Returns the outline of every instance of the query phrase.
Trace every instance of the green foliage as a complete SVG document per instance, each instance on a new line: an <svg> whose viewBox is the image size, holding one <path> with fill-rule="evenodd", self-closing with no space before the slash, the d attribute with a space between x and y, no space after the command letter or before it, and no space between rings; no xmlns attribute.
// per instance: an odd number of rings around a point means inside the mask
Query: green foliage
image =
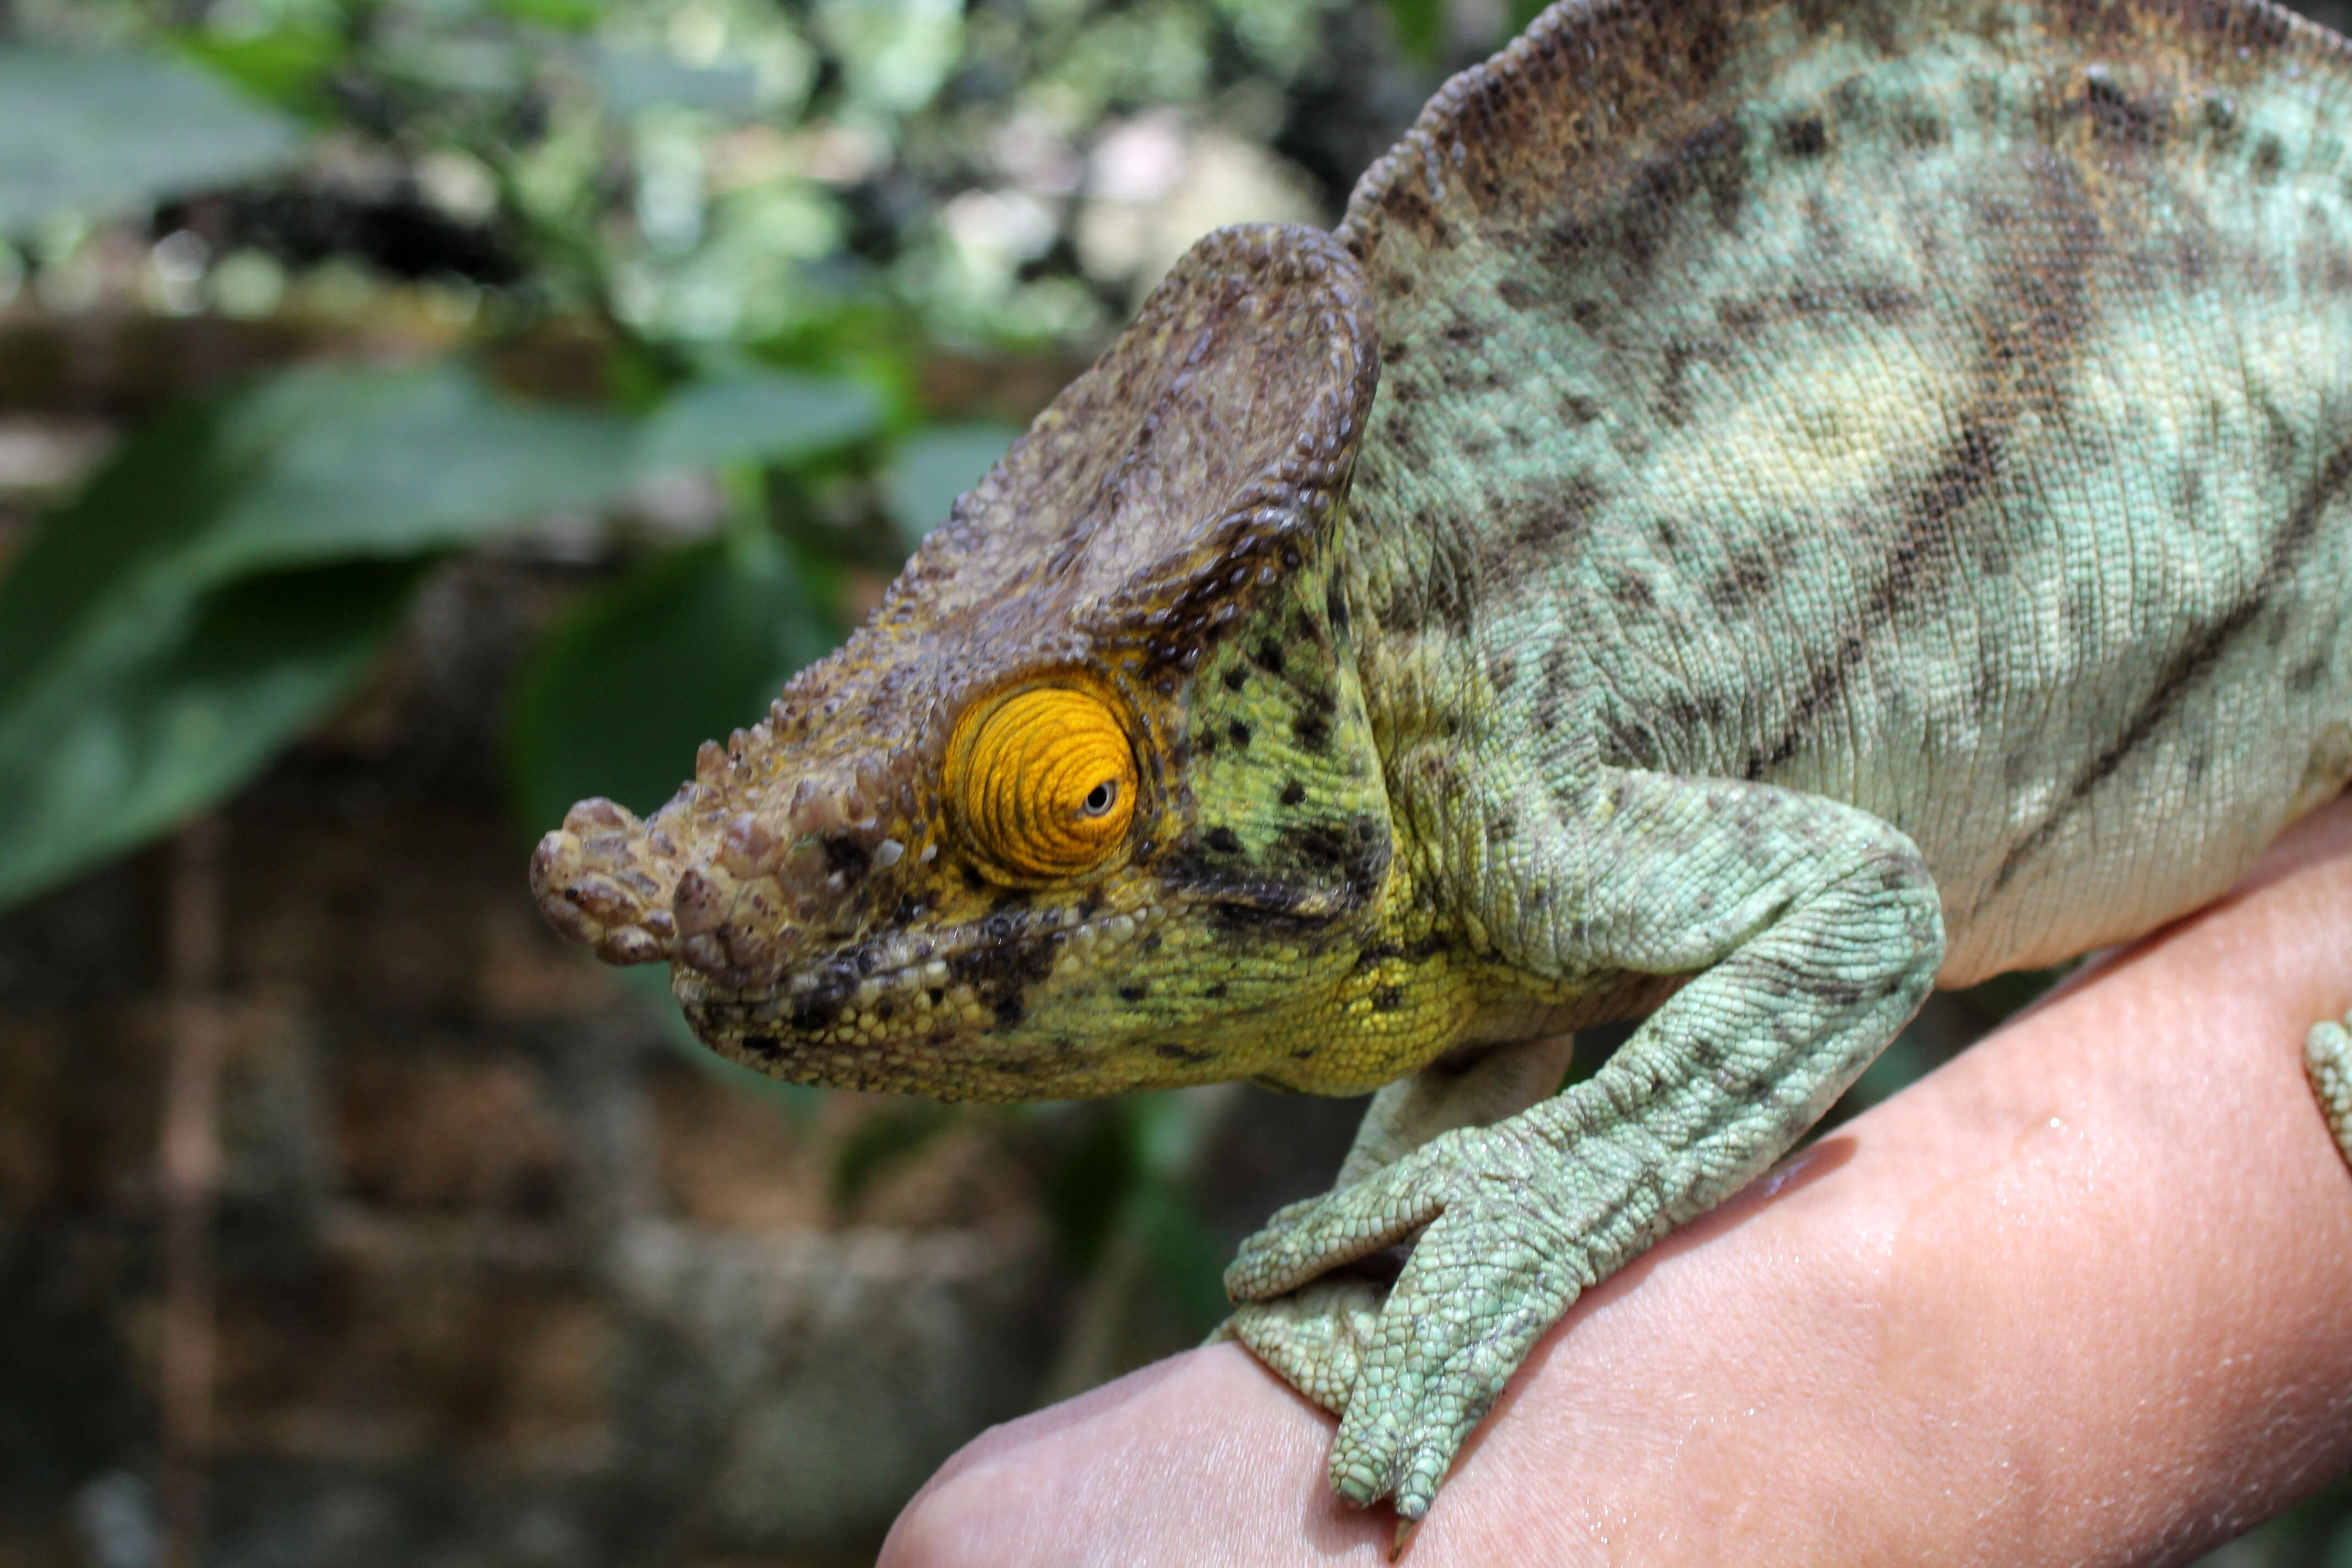
<svg viewBox="0 0 2352 1568"><path fill-rule="evenodd" d="M908 550L946 520L956 499L975 485L1009 447L1021 432L1008 426L979 422L932 426L915 432L900 443L885 479L892 516Z"/></svg>
<svg viewBox="0 0 2352 1568"><path fill-rule="evenodd" d="M574 800L606 795L640 813L649 813L676 793L700 742L757 721L788 676L830 647L830 631L772 535L741 531L656 557L609 586L582 598L544 639L518 681L508 733L509 771L520 819L552 826Z"/></svg>
<svg viewBox="0 0 2352 1568"><path fill-rule="evenodd" d="M0 232L17 230L61 211L100 213L133 206L191 188L247 177L283 163L299 150L297 128L283 116L239 96L209 72L164 58L130 51L82 52L21 47L0 49Z"/></svg>
<svg viewBox="0 0 2352 1568"><path fill-rule="evenodd" d="M1189 1194L1200 1143L1213 1122L1215 1100L1193 1091L1128 1095L1092 1112L1082 1135L1060 1161L1045 1193L1047 1211L1066 1263L1079 1274L1097 1270L1122 1247L1134 1249L1156 1293L1175 1311L1183 1337L1195 1342L1216 1325L1230 1309L1222 1285L1225 1250L1202 1219Z"/></svg>
<svg viewBox="0 0 2352 1568"><path fill-rule="evenodd" d="M846 1212L875 1178L929 1147L961 1118L957 1109L934 1100L910 1097L885 1104L858 1121L834 1161L832 1201L836 1212Z"/></svg>
<svg viewBox="0 0 2352 1568"><path fill-rule="evenodd" d="M0 904L10 903L152 837L241 784L349 689L393 628L422 563L560 508L601 505L650 473L820 451L877 429L877 403L858 385L761 372L687 387L642 422L579 408L526 405L496 393L462 364L401 370L296 370L213 405L177 410L125 445L79 500L48 521L0 582ZM536 668L520 752L530 780L635 779L677 768L700 739L756 715L784 674L823 648L826 637L772 540L756 532L681 552L586 609Z"/></svg>
<svg viewBox="0 0 2352 1568"><path fill-rule="evenodd" d="M608 488L609 422L596 416L512 405L454 366L408 373L297 371L217 404L179 409L126 444L76 502L48 521L0 580L0 903L12 902L163 831L242 782L345 691L394 627L424 560L551 506L583 500Z"/></svg>
<svg viewBox="0 0 2352 1568"><path fill-rule="evenodd" d="M722 468L749 461L786 466L871 438L882 429L881 400L862 383L845 378L764 370L731 374L689 383L673 394L648 422L636 462L643 472Z"/></svg>
<svg viewBox="0 0 2352 1568"><path fill-rule="evenodd" d="M0 814L10 826L0 840L0 901L14 902L154 837L240 784L341 696L398 624L420 574L414 563L376 561L268 574L191 594L156 582L118 584L58 658L34 673L16 667L0 724Z"/></svg>
<svg viewBox="0 0 2352 1568"><path fill-rule="evenodd" d="M1446 5L1443 0L1385 0L1399 48L1409 57L1424 63L1435 63L1443 48Z"/></svg>
<svg viewBox="0 0 2352 1568"><path fill-rule="evenodd" d="M334 111L326 83L346 53L343 40L336 34L321 27L289 26L271 32L248 35L197 34L179 41L185 58L225 79L247 94L315 126L331 121Z"/></svg>

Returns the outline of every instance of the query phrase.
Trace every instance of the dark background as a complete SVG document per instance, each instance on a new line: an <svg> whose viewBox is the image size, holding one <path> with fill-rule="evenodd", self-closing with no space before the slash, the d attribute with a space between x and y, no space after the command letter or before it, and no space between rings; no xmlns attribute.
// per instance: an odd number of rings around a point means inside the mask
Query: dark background
<svg viewBox="0 0 2352 1568"><path fill-rule="evenodd" d="M1513 0L0 0L0 1568L834 1564L859 1562L929 1471L979 1428L1195 1342L1221 1315L1221 1264L1267 1210L1327 1181L1360 1108L1231 1089L1004 1110L778 1089L684 1045L660 989L599 969L543 930L522 882L529 844L578 795L658 805L704 739L741 723L872 603L906 552L1201 232L1236 220L1335 218L1348 189L1448 70L1488 53L1530 13ZM2025 977L1934 1003L1853 1097L1866 1104L1930 1068L2033 993ZM2352 1564L2352 1509L2335 1494L2221 1551L2211 1564Z"/></svg>

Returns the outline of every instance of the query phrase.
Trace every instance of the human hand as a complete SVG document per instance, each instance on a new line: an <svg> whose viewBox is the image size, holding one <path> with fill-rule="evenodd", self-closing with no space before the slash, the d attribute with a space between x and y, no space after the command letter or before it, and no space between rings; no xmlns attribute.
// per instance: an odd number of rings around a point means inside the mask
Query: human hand
<svg viewBox="0 0 2352 1568"><path fill-rule="evenodd" d="M2301 1042L2310 1025L2352 1007L2352 796L2299 825L2229 899L2099 964L1939 1072L1850 1123L1588 1294L1540 1343L1466 1447L1406 1552L1408 1563L2090 1563L2185 1561L2352 1465L2352 1184L2302 1076ZM1334 1501L1323 1476L1333 1423L1231 1344L1192 1352L982 1436L947 1465L901 1516L881 1566L1381 1563L1396 1521Z"/></svg>

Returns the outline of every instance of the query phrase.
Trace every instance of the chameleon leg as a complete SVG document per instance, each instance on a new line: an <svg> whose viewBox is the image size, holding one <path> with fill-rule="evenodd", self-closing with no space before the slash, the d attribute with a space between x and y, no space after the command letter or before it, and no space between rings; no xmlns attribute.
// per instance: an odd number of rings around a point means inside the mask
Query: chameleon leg
<svg viewBox="0 0 2352 1568"><path fill-rule="evenodd" d="M1497 1123L1558 1090L1570 1062L1573 1040L1566 1036L1496 1047L1465 1064L1437 1064L1380 1090L1335 1181L1335 1189L1363 1180L1444 1131ZM1305 1396L1335 1414L1344 1414L1365 1350L1373 1338L1387 1285L1369 1279L1319 1279L1268 1300L1244 1302L1214 1337L1238 1340Z"/></svg>
<svg viewBox="0 0 2352 1568"><path fill-rule="evenodd" d="M2305 1052L2306 1070L2327 1125L2348 1163L2352 1163L2352 1014L2341 1022L2323 1022L2314 1026L2306 1037Z"/></svg>
<svg viewBox="0 0 2352 1568"><path fill-rule="evenodd" d="M1943 952L1938 898L1914 845L1886 824L1834 802L1762 785L1612 771L1538 836L1523 821L1512 842L1519 859L1486 865L1481 922L1507 961L1553 977L1633 973L1693 975L1592 1078L1497 1125L1451 1130L1326 1197L1285 1210L1244 1247L1226 1280L1236 1300L1265 1300L1421 1231L1360 1353L1329 1468L1335 1491L1360 1505L1392 1492L1402 1516L1422 1518L1462 1441L1540 1334L1578 1298L1672 1227L1730 1194L1785 1151L1895 1032L1928 990ZM1538 884L1561 896L1517 898Z"/></svg>

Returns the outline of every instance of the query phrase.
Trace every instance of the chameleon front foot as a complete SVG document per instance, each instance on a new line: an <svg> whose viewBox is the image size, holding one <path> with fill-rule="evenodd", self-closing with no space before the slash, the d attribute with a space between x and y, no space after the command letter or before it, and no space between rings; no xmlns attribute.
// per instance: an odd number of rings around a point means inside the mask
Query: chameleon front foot
<svg viewBox="0 0 2352 1568"><path fill-rule="evenodd" d="M2329 1129L2348 1163L2352 1163L2352 1014L2343 1021L2322 1022L2313 1027L2306 1037L2305 1052L2306 1071Z"/></svg>
<svg viewBox="0 0 2352 1568"><path fill-rule="evenodd" d="M1444 1135L1358 1184L1283 1211L1244 1247L1226 1277L1227 1290L1245 1304L1234 1320L1237 1337L1248 1338L1244 1319L1276 1348L1270 1363L1310 1396L1342 1416L1328 1462L1331 1486L1342 1499L1361 1508L1389 1495L1404 1519L1422 1519L1461 1445L1534 1343L1594 1276L1568 1232L1548 1224L1528 1199L1547 1182L1542 1162L1519 1141L1495 1130L1465 1130ZM1312 1287L1313 1277L1401 1241L1420 1230L1406 1265L1383 1302L1371 1287L1349 1280Z"/></svg>
<svg viewBox="0 0 2352 1568"><path fill-rule="evenodd" d="M1365 1279L1318 1280L1271 1300L1242 1302L1220 1335L1241 1342L1265 1365L1317 1405L1343 1416L1366 1354L1376 1337L1385 1289Z"/></svg>

